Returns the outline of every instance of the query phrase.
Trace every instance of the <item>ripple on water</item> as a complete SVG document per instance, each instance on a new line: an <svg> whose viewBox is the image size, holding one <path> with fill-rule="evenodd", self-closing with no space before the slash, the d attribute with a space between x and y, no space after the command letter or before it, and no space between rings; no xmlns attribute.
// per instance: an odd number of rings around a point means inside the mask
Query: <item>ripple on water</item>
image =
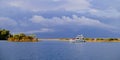
<svg viewBox="0 0 120 60"><path fill-rule="evenodd" d="M16 43L12 42L0 42L0 60L120 60L120 51L119 53L120 47L119 48L120 44L120 43L72 43L60 41L43 41L41 42L32 43L30 42L20 42Z"/></svg>

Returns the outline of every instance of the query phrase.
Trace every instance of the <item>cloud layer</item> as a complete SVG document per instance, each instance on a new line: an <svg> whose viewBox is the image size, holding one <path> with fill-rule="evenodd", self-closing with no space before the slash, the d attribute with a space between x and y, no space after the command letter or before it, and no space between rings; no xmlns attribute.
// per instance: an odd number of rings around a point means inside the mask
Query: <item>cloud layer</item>
<svg viewBox="0 0 120 60"><path fill-rule="evenodd" d="M72 35L76 33L82 32L86 32L86 36L87 34L91 35L92 34L88 32L91 32L93 28L96 32L97 33L93 36L99 36L96 34L104 35L104 33L102 34L99 33L104 32L105 32L107 36L107 34L116 34L116 35L120 33L119 30L120 30L119 25L120 27L119 21L120 23L120 9L119 0L113 0L115 1L109 0L98 0L100 1L92 0L75 0L77 1L71 0L34 0L0 0L0 28L5 28L10 30L14 33L24 32L25 33L40 33L44 35L45 36L49 35L49 33L53 35L61 33L64 36L67 32L72 34L70 35Z"/></svg>
<svg viewBox="0 0 120 60"><path fill-rule="evenodd" d="M78 26L84 26L82 25L88 26L92 26L97 27L106 28L104 27L109 28L113 26L110 26L101 22L98 20L96 20L84 17L84 16L79 17L75 15L72 15L72 17L64 16L60 17L62 18L58 17L46 18L45 18L41 16L34 15L30 20L30 21L34 23L43 25L44 26L52 26L56 25L54 26L59 25L65 26L66 25L71 26L69 25Z"/></svg>
<svg viewBox="0 0 120 60"><path fill-rule="evenodd" d="M10 26L16 26L17 24L17 22L9 18L5 17L0 17L0 25L1 27Z"/></svg>
<svg viewBox="0 0 120 60"><path fill-rule="evenodd" d="M90 3L86 0L75 0L77 1L69 0L50 0L52 1L44 0L31 0L33 1L25 0L26 1L22 0L17 1L19 0L12 0L14 1L6 2L6 4L12 7L14 7L26 10L37 11L42 11L57 10L61 10L74 11L78 11L82 10L89 9Z"/></svg>

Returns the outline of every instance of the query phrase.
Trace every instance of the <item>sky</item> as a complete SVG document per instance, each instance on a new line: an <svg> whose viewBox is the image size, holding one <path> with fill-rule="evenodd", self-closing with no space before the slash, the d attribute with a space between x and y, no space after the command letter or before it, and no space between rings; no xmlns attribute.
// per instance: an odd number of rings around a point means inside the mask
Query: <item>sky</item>
<svg viewBox="0 0 120 60"><path fill-rule="evenodd" d="M12 34L20 33L31 34L35 34L40 38L62 38L66 37L67 38L74 37L79 34L82 34L86 37L105 37L103 38L110 37L120 37L120 27L119 29L120 23L120 0L0 0L0 28L2 28L10 30Z"/></svg>

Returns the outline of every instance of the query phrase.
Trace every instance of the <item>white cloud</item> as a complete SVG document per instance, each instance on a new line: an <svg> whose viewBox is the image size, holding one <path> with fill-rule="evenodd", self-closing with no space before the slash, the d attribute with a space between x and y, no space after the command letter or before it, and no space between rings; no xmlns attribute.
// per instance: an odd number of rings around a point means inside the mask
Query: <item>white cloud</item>
<svg viewBox="0 0 120 60"><path fill-rule="evenodd" d="M34 33L45 33L50 32L54 32L54 30L49 28L43 28L35 30L30 30L23 33L31 34Z"/></svg>
<svg viewBox="0 0 120 60"><path fill-rule="evenodd" d="M4 27L5 26L16 26L17 24L17 22L9 18L5 17L0 17L0 26Z"/></svg>
<svg viewBox="0 0 120 60"><path fill-rule="evenodd" d="M64 10L77 12L83 10L81 11L88 9L89 9L90 5L90 3L86 0L74 0L76 1L72 0L51 0L53 1L46 0L48 1L44 0L36 0L32 1L26 0L18 0L20 1L16 0L14 0L10 2L7 2L8 5L14 7L15 7L26 10L35 11L35 12L38 11L42 11L57 10Z"/></svg>
<svg viewBox="0 0 120 60"><path fill-rule="evenodd" d="M85 29L88 28L88 32L90 27L92 29L100 29L102 30L107 29L107 31L114 31L118 33L120 29L119 26L120 26L119 21L120 23L119 17L120 19L120 6L119 4L120 0L115 0L111 2L110 0L98 0L100 1L94 0L0 0L0 24L0 28L5 28L9 29L14 32L18 32L33 33L39 33L37 32L44 33L49 32L56 33L67 32L65 31L71 30L71 32L78 32L83 29L81 28ZM89 18L88 17L92 17L91 16L97 19L95 19ZM11 17L14 19L8 18L6 17ZM99 21L97 18L101 19ZM7 16L5 17L1 17L2 16ZM102 19L105 18L106 20ZM74 13L76 15L73 15ZM82 17L79 17L80 15ZM96 15L98 17L96 18ZM71 17L72 14L73 16ZM48 17L50 18L45 18ZM79 16L77 16L78 14ZM88 16L86 17L84 16ZM79 13L76 13L77 12ZM43 17L44 16L46 17ZM15 19L17 20L14 20Z"/></svg>
<svg viewBox="0 0 120 60"><path fill-rule="evenodd" d="M91 9L89 12L93 15L100 16L98 17L111 18L119 18L120 17L120 13L117 9L109 8L111 9L103 10Z"/></svg>
<svg viewBox="0 0 120 60"><path fill-rule="evenodd" d="M118 3L117 5L116 3L120 2L119 0L116 0L112 2L109 2L109 0L105 0L101 1L103 0L98 1L94 0L74 0L76 1L72 0L30 0L32 1L26 0L10 0L6 1L7 0L3 1L0 1L1 2L2 2L0 5L2 7L6 7L7 4L7 7L13 7L29 11L35 11L33 12L43 11L41 12L46 11L52 11L59 10L57 11L64 10L69 11L82 13L85 12L89 12L93 15L100 16L100 17L115 18L119 18L120 16L119 7ZM97 10L97 7L100 8L104 7L105 9L105 10L103 9L99 10L98 8ZM94 5L95 4L97 5Z"/></svg>
<svg viewBox="0 0 120 60"><path fill-rule="evenodd" d="M37 23L41 25L46 27L49 26L50 27L50 26L83 26L84 25L85 26L101 27L101 28L105 28L106 27L106 28L112 28L112 26L110 26L101 22L98 20L91 19L83 16L82 17L79 17L75 15L72 16L72 18L71 17L63 16L60 18L61 17L45 18L41 16L37 16L37 15L34 16L30 19L31 22L33 22L33 23ZM37 17L36 16L37 16Z"/></svg>
<svg viewBox="0 0 120 60"><path fill-rule="evenodd" d="M21 1L12 1L8 3L8 5L16 7L22 7L23 5L21 4L25 4Z"/></svg>
<svg viewBox="0 0 120 60"><path fill-rule="evenodd" d="M91 5L87 0L74 0L76 1L72 0L67 0L67 3L62 6L65 10L69 11L80 12L78 11L89 9Z"/></svg>
<svg viewBox="0 0 120 60"><path fill-rule="evenodd" d="M34 15L36 16L33 16L30 20L35 23L39 23L45 20L46 19L41 16Z"/></svg>
<svg viewBox="0 0 120 60"><path fill-rule="evenodd" d="M59 2L61 0L52 0L55 2Z"/></svg>

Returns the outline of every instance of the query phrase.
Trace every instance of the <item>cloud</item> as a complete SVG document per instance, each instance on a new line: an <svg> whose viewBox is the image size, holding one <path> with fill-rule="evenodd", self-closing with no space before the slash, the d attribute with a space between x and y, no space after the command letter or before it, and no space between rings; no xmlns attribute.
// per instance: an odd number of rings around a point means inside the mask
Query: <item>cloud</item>
<svg viewBox="0 0 120 60"><path fill-rule="evenodd" d="M16 26L17 24L18 23L14 20L6 17L0 17L0 25L1 27L10 26L8 27L12 26Z"/></svg>
<svg viewBox="0 0 120 60"><path fill-rule="evenodd" d="M3 6L6 7L15 8L15 9L17 8L24 11L24 10L27 11L40 12L55 11L64 11L62 10L74 12L76 13L76 12L80 14L83 13L88 12L92 15L98 16L98 17L113 18L119 18L120 16L119 8L120 6L119 6L115 3L119 2L120 2L120 1L116 0L112 2L114 3L112 3L107 0L103 0L101 2L101 0L98 2L94 0L75 0L77 1L71 0L49 0L51 1L47 0L30 0L32 1L26 0L18 0L20 1L16 0L11 0L7 1L1 1L2 3L0 4L3 9L2 5ZM104 3L102 2L104 1Z"/></svg>
<svg viewBox="0 0 120 60"><path fill-rule="evenodd" d="M92 4L92 8L104 10L105 8L105 10L109 8L113 8L118 9L120 10L120 4L119 6L120 0L113 0L115 1L111 0L91 0L90 3Z"/></svg>
<svg viewBox="0 0 120 60"><path fill-rule="evenodd" d="M65 10L70 11L78 12L84 10L89 9L91 5L89 2L90 1L84 0L75 0L77 1L71 0L67 0L67 3L62 6Z"/></svg>
<svg viewBox="0 0 120 60"><path fill-rule="evenodd" d="M15 33L23 32L26 33L46 33L51 32L51 33L64 31L65 32L66 30L73 31L78 31L82 29L83 28L90 27L92 28L90 29L95 28L105 29L109 31L115 28L114 27L114 26L109 25L99 21L99 20L88 18L84 16L80 16L80 17L76 15L72 15L72 17L67 16L55 17L50 18L46 18L40 15L33 15L32 17L26 20L22 20L15 22L19 24L17 25L16 25L14 29L10 29Z"/></svg>
<svg viewBox="0 0 120 60"><path fill-rule="evenodd" d="M34 12L39 11L45 11L54 10L52 11L57 10L61 10L72 11L76 12L74 11L79 11L87 9L89 9L90 5L89 1L85 0L75 0L77 1L71 0L49 0L51 1L47 0L33 0L35 1L31 0L33 1L25 0L18 0L20 1L16 0L12 0L8 2L5 1L8 6L13 7L19 8L25 10L36 11Z"/></svg>
<svg viewBox="0 0 120 60"><path fill-rule="evenodd" d="M88 12L90 12L90 14L100 17L107 18L120 18L120 13L117 9L109 8L111 9L103 10L92 9Z"/></svg>
<svg viewBox="0 0 120 60"><path fill-rule="evenodd" d="M107 29L107 31L115 31L119 32L120 28L119 29L120 23L119 25L120 19L120 4L119 6L120 1L119 0L115 0L111 2L110 0L98 0L100 1L94 0L58 0L0 0L0 28L7 28L13 31L14 32L22 32L31 33L29 32L35 33L39 32L42 33L46 33L50 32L55 33L53 32L59 33L60 31L65 32L66 32L69 30L70 32L74 32L74 30L80 31L85 28L87 28L88 28L88 30L86 29L86 32L90 29L94 29L95 28L97 32L99 29L104 30L102 29Z"/></svg>
<svg viewBox="0 0 120 60"><path fill-rule="evenodd" d="M52 0L55 2L59 2L61 0Z"/></svg>
<svg viewBox="0 0 120 60"><path fill-rule="evenodd" d="M44 20L46 19L41 16L34 15L36 16L33 16L30 20L35 23L39 23L43 21Z"/></svg>
<svg viewBox="0 0 120 60"><path fill-rule="evenodd" d="M115 19L120 17L120 4L119 6L120 0L115 0L111 2L111 0L98 0L100 1L94 0L90 0L92 1L89 1L91 5L89 10L88 11L89 13L98 17L103 18L114 18Z"/></svg>
<svg viewBox="0 0 120 60"><path fill-rule="evenodd" d="M29 19L31 22L39 24L43 26L90 26L97 27L106 28L104 27L108 28L112 28L112 26L110 26L101 22L99 20L91 19L83 16L81 17L76 16L78 15L73 15L72 18L67 16L62 16L60 19L60 17L46 18L45 18L41 16L35 15L30 19Z"/></svg>
<svg viewBox="0 0 120 60"><path fill-rule="evenodd" d="M31 30L33 31L30 30L23 33L25 33L29 34L36 33L45 33L50 32L48 33L53 32L54 32L54 30L49 28L43 28L36 30Z"/></svg>

